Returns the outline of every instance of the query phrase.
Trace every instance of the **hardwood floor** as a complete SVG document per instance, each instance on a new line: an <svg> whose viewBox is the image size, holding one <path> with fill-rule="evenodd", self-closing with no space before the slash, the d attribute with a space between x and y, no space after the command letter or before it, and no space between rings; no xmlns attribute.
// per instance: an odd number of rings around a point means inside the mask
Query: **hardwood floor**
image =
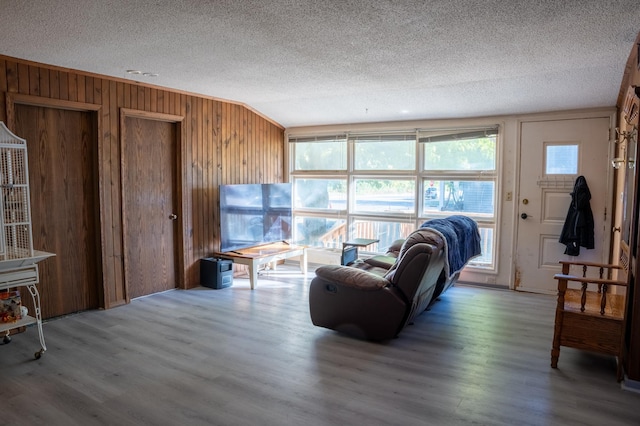
<svg viewBox="0 0 640 426"><path fill-rule="evenodd" d="M616 367L614 359L562 347L558 370L549 368L555 297L456 285L394 340L381 344L357 340L311 324L308 312L308 284L313 272L303 279L295 264L260 277L255 291L249 290L248 280L235 278L233 287L220 290L204 289L170 291L134 300L130 304L105 311L91 311L49 321L44 326L47 351L39 361L32 358L39 347L35 327L13 337L11 344L0 346L0 424L7 425L397 425L640 425L640 394L621 390L616 380Z"/></svg>

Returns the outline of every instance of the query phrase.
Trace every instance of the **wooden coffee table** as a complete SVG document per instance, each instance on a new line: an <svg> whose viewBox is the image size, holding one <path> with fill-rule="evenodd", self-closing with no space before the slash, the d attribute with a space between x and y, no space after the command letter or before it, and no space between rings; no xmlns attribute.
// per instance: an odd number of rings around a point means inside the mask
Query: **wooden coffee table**
<svg viewBox="0 0 640 426"><path fill-rule="evenodd" d="M294 245L282 242L268 244L225 252L216 252L212 256L232 260L236 263L248 266L249 274L250 288L254 290L258 277L258 268L260 265L267 264L293 257L300 257L300 269L305 276L307 272L307 257L306 246Z"/></svg>

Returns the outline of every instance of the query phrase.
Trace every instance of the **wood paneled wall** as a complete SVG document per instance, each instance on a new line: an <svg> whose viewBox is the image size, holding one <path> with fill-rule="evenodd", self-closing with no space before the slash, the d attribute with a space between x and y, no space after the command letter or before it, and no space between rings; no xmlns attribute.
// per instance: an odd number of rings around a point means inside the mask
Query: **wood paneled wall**
<svg viewBox="0 0 640 426"><path fill-rule="evenodd" d="M0 56L0 118L11 128L12 110L16 97L24 103L34 103L62 108L83 110L87 104L98 111L98 166L100 206L100 224L105 308L125 303L123 272L122 221L121 160L119 124L121 108L183 117L180 128L179 165L182 212L181 225L182 247L180 255L182 272L179 287L190 288L199 285L199 259L208 256L219 247L218 184L283 182L284 172L284 128L242 105L122 79L118 79Z"/></svg>
<svg viewBox="0 0 640 426"><path fill-rule="evenodd" d="M635 147L635 156L636 162L632 177L625 173L617 178L614 194L623 194L626 190L633 194L626 194L633 198L633 211L626 218L627 222L622 223L622 229L631 229L631 241L629 241L631 247L630 272L628 276L628 287L629 295L627 304L625 341L627 353L624 358L624 366L627 379L633 381L637 387L640 381L640 258L636 255L640 250L640 223L636 220L640 215L640 173L638 147ZM632 122L627 122L624 109L627 92L630 88L640 87L640 32L638 34L627 61L620 89L617 105L619 111L618 124L620 132L632 132L635 127L636 132L640 121L636 115ZM627 155L628 140L617 144L616 156ZM621 204L622 197L616 196L620 211L625 207ZM626 178L633 178L633 184L627 186ZM624 143L625 151L620 150Z"/></svg>

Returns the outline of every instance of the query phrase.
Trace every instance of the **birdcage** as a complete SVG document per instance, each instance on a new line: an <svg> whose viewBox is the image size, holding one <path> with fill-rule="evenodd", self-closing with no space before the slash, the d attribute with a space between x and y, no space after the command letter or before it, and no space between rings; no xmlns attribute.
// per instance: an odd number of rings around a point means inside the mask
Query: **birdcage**
<svg viewBox="0 0 640 426"><path fill-rule="evenodd" d="M4 123L0 121L0 188L1 192L0 201L0 260L7 260L33 257L32 228L30 210L30 201L28 175L27 146L25 140L16 136L6 127Z"/></svg>
<svg viewBox="0 0 640 426"><path fill-rule="evenodd" d="M37 263L55 254L33 249L28 174L27 148L25 140L18 137L8 130L4 123L0 121L0 291L7 299L11 296L13 304L20 304L16 287L26 287L31 295L33 302L33 316L28 315L22 316L22 307L20 307L20 315L12 315L13 322L0 323L0 333L5 333L2 342L5 344L11 341L10 333L12 329L20 328L36 323L41 347L34 355L37 360L46 350L42 326L42 316L39 293L35 285L40 281Z"/></svg>

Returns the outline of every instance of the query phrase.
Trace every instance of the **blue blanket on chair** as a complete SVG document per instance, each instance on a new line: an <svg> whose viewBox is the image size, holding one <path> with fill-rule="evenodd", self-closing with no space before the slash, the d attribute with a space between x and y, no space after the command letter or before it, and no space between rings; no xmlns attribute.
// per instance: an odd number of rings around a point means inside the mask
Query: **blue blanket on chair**
<svg viewBox="0 0 640 426"><path fill-rule="evenodd" d="M419 228L428 228L440 234L445 242L445 250L447 265L446 271L448 274L447 278L453 276L462 270L469 260L481 255L480 235L477 223L472 219L466 216L458 215L454 215L446 218L429 220L423 223Z"/></svg>

